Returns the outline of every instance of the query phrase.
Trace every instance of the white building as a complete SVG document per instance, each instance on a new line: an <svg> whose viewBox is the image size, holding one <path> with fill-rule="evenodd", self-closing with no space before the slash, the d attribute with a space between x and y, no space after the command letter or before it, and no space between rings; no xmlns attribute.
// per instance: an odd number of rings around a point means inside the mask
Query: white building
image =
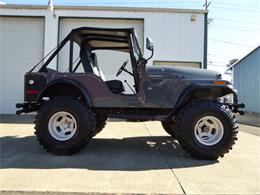
<svg viewBox="0 0 260 195"><path fill-rule="evenodd" d="M150 52L144 49L145 39L148 36L152 38L155 44L155 53L148 65L169 65L188 66L200 68L205 68L207 59L207 12L203 10L179 9L146 8L102 7L93 7L57 6L53 7L49 6L21 5L16 5L0 4L0 114L6 113L13 114L15 111L15 103L23 101L23 77L26 72L44 56L52 50L69 32L73 28L84 26L120 28L121 27L135 27L139 41L144 52L144 56L149 56ZM51 67L61 69L64 62L68 57L65 52L60 54L59 59L53 60ZM106 74L115 74L116 70L107 68L112 72ZM113 64L113 58L108 61ZM117 68L122 64L118 64Z"/></svg>

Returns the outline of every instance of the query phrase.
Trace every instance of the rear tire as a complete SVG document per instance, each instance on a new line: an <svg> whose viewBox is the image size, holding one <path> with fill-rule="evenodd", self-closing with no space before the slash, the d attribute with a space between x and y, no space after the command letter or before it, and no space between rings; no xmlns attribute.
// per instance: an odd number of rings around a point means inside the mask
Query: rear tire
<svg viewBox="0 0 260 195"><path fill-rule="evenodd" d="M223 157L225 153L229 152L237 139L238 125L235 117L231 110L227 106L220 103L216 101L199 101L191 104L187 106L181 110L177 117L176 134L177 139L185 151L198 159L216 160L219 157Z"/></svg>
<svg viewBox="0 0 260 195"><path fill-rule="evenodd" d="M47 102L42 103L36 117L35 124L35 133L39 142L44 148L46 151L51 152L58 155L70 155L75 153L82 149L92 138L91 134L95 131L96 123L94 115L90 108L86 106L83 102L76 98L72 97L55 97Z"/></svg>

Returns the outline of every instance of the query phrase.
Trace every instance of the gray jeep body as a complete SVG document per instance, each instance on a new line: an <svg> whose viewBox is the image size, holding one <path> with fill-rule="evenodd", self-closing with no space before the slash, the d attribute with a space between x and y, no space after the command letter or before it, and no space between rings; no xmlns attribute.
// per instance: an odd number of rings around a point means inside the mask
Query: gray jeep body
<svg viewBox="0 0 260 195"><path fill-rule="evenodd" d="M228 105L234 112L238 112L238 108L242 106L237 103L237 96L235 91L230 83L221 79L221 75L217 72L213 71L198 69L171 67L160 67L146 66L147 61L143 56L133 29L110 29L86 27L73 29L69 34L59 45L50 57L37 72L29 71L25 76L25 88L24 103L17 104L17 107L23 109L18 110L17 114L32 112L38 110L42 101L55 96L63 96L70 95L82 98L95 112L104 114L108 117L123 118L131 120L165 120L174 115L185 105L193 100L215 100L228 94L233 94L234 99L233 103ZM134 94L124 94L121 81L104 81L98 74L94 74L93 69L95 66L99 69L98 65L94 63L91 57L95 50L112 50L130 53L131 59L132 71L127 71L124 66L121 71L126 71L134 77ZM48 65L64 46L66 43L70 44L69 72L60 72L48 68ZM80 47L80 62L74 66L73 61L73 44L75 41ZM74 72L79 64L83 66L85 73L78 73ZM121 88L118 90L113 88Z"/></svg>

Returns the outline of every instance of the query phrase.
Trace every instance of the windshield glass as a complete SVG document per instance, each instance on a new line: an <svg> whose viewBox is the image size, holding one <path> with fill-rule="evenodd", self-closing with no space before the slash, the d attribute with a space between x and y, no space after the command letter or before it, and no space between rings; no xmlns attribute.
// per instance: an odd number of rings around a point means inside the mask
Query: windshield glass
<svg viewBox="0 0 260 195"><path fill-rule="evenodd" d="M142 53L137 40L137 34L136 36L135 31L132 35L132 41L133 51L136 61L139 61L142 57Z"/></svg>

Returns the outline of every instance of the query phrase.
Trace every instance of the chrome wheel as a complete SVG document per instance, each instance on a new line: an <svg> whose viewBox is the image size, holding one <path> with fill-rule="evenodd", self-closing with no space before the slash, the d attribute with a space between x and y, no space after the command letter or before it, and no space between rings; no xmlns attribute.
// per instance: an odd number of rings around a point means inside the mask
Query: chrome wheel
<svg viewBox="0 0 260 195"><path fill-rule="evenodd" d="M199 119L195 126L194 131L195 137L197 140L199 142L204 145L209 146L215 145L216 144L222 139L224 132L224 128L222 123L219 119L214 116L206 116L200 119Z"/></svg>
<svg viewBox="0 0 260 195"><path fill-rule="evenodd" d="M77 128L77 124L76 120L74 116L68 112L64 111L60 111L52 115L52 116L49 121L48 126L49 133L50 133L53 138L59 141L66 141L73 137L76 132Z"/></svg>

